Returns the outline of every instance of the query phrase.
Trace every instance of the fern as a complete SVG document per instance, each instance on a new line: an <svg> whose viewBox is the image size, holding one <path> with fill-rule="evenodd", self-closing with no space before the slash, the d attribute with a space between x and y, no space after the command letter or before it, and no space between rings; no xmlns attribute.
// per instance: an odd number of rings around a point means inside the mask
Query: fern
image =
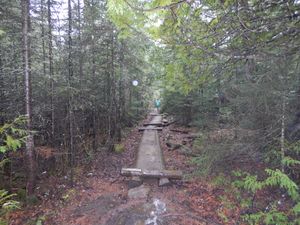
<svg viewBox="0 0 300 225"><path fill-rule="evenodd" d="M264 215L264 213L262 212L258 212L260 213L250 214L249 214L242 216L242 219L247 222L251 225L255 225L259 224Z"/></svg>
<svg viewBox="0 0 300 225"><path fill-rule="evenodd" d="M0 127L0 140L4 140L0 142L0 153L4 153L11 150L15 151L20 148L25 141L27 135L27 131L23 129L19 128L20 127L25 124L26 120L26 116L21 116L17 118L12 122L10 123L5 123L4 125Z"/></svg>
<svg viewBox="0 0 300 225"><path fill-rule="evenodd" d="M286 174L277 169L276 170L266 169L266 171L269 176L264 182L264 186L278 186L286 190L289 195L293 200L297 200L299 197L298 189L299 191L299 189L296 183L291 180Z"/></svg>
<svg viewBox="0 0 300 225"><path fill-rule="evenodd" d="M246 190L254 195L259 190L269 187L279 187L287 191L288 195L297 203L293 207L289 209L285 212L280 211L276 208L276 204L273 205L270 211L266 212L261 211L253 214L248 214L241 217L248 223L252 225L260 224L273 225L299 225L300 206L299 197L299 188L295 182L290 179L287 175L278 169L274 170L270 169L266 169L265 171L268 175L266 179L259 181L256 176L245 172L235 171L234 174L237 178L240 178L233 182L234 187L236 187L242 190ZM291 218L288 217L291 216Z"/></svg>
<svg viewBox="0 0 300 225"><path fill-rule="evenodd" d="M282 164L289 167L292 166L296 165L300 165L300 161L292 158L288 156L284 157L282 160Z"/></svg>
<svg viewBox="0 0 300 225"><path fill-rule="evenodd" d="M0 190L0 212L2 207L2 209L4 209L9 210L19 208L19 202L12 200L13 197L17 195L15 194L9 194L8 191L4 190Z"/></svg>
<svg viewBox="0 0 300 225"><path fill-rule="evenodd" d="M267 225L288 225L288 218L284 213L279 211L276 209L272 209L271 211L265 214L264 219L264 223Z"/></svg>
<svg viewBox="0 0 300 225"><path fill-rule="evenodd" d="M253 192L251 193L255 193L258 190L262 189L263 185L263 182L261 182L257 180L257 176L249 175L248 176L244 178L244 188L247 190Z"/></svg>

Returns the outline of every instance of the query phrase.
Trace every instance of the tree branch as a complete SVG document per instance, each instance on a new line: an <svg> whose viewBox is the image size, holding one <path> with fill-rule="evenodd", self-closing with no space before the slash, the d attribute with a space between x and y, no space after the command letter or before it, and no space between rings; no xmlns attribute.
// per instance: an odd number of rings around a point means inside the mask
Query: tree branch
<svg viewBox="0 0 300 225"><path fill-rule="evenodd" d="M128 2L128 0L124 0L125 3L131 8L138 11L144 12L148 12L152 11L161 10L169 9L177 5L179 5L183 3L187 2L187 0L181 0L177 2L172 3L168 5L162 6L157 6L152 8L146 9L137 7Z"/></svg>

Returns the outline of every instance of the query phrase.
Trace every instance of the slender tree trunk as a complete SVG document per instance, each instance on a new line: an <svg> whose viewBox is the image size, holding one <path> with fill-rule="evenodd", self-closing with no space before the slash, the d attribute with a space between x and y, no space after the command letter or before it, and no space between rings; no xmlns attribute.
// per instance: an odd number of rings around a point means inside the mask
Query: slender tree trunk
<svg viewBox="0 0 300 225"><path fill-rule="evenodd" d="M93 33L91 38L92 38L91 42L92 48L92 80L95 81L96 81L96 50L95 37ZM93 108L92 113L92 115L93 137L92 145L95 152L97 144L96 136L97 132L96 115L97 110ZM93 11L95 6L95 4L93 0L91 2L91 11L92 9L91 17L92 15L91 21L92 29L94 32L95 28L95 16ZM94 105L97 106L96 99L94 101ZM94 88L95 90L95 87Z"/></svg>
<svg viewBox="0 0 300 225"><path fill-rule="evenodd" d="M52 43L52 23L51 6L51 2L52 1L48 0L47 4L48 10L48 27L49 49L48 57L49 63L49 73L51 81L51 128L52 144L54 147L55 143L55 120L54 101L54 87L53 68L53 53L52 48L53 50Z"/></svg>
<svg viewBox="0 0 300 225"><path fill-rule="evenodd" d="M285 124L286 116L285 118L286 108L286 101L285 92L282 97L283 98L282 101L282 107L281 124L281 135L280 139L281 153L281 160L283 160L285 156L285 148L284 144L285 140ZM282 168L281 168L283 173L285 169L284 163L283 165L283 161L281 164Z"/></svg>
<svg viewBox="0 0 300 225"><path fill-rule="evenodd" d="M3 101L1 101L2 103L5 99L4 90L3 86L4 88L4 78L3 80L4 76L3 69L2 52L1 43L0 44L0 88L1 86L0 91L0 99ZM5 115L5 106L2 105L4 104L0 104L0 126L4 124L5 118L4 119Z"/></svg>
<svg viewBox="0 0 300 225"><path fill-rule="evenodd" d="M117 118L116 111L116 84L114 66L115 56L114 47L115 49L114 42L114 35L112 32L111 43L112 41L111 46L111 98L112 98L110 102L110 114L112 115L111 118L111 130L110 137L114 139L115 138L116 128L116 116Z"/></svg>
<svg viewBox="0 0 300 225"><path fill-rule="evenodd" d="M41 36L42 40L42 50L43 58L42 56L43 62L43 77L46 77L46 59L45 42L45 35L44 18L44 0L41 0L40 4L41 4L40 8L41 14L41 19L42 21L41 26L42 38ZM46 85L46 78L45 80L45 87ZM46 98L46 97L45 95L45 100ZM48 94L44 94L46 95Z"/></svg>
<svg viewBox="0 0 300 225"><path fill-rule="evenodd" d="M69 96L68 105L69 131L69 157L70 155L69 161L71 169L70 182L71 180L71 186L73 186L74 168L74 161L75 157L74 146L74 135L73 106L73 96L71 88L72 86L73 67L72 58L72 9L71 0L68 0L68 80Z"/></svg>
<svg viewBox="0 0 300 225"><path fill-rule="evenodd" d="M78 15L78 44L79 52L78 50L79 56L79 81L80 87L81 87L83 79L83 65L82 48L81 31L81 1L79 0L77 1L78 7L77 11Z"/></svg>
<svg viewBox="0 0 300 225"><path fill-rule="evenodd" d="M121 72L118 82L118 96L117 113L117 117L116 122L117 120L116 127L116 133L117 141L120 142L122 137L121 130L121 122L123 118L124 104L123 78L124 76L124 45L121 41L120 56L120 74Z"/></svg>
<svg viewBox="0 0 300 225"><path fill-rule="evenodd" d="M107 62L106 75L107 73L106 80L106 101L104 101L108 104L107 115L107 131L108 137L110 137L111 131L111 115L110 111L111 107L111 75L109 65L109 44L107 44Z"/></svg>
<svg viewBox="0 0 300 225"><path fill-rule="evenodd" d="M30 75L31 71L30 64L30 34L29 36L30 30L30 11L29 13L30 5L30 0L22 0L22 15L23 19L22 28L22 36L23 58L23 66L25 86L25 104L27 120L27 124L28 136L26 140L26 154L28 162L28 177L26 189L27 191L27 195L32 195L34 191L35 181L35 163L34 146L34 142L33 135L31 131L32 127L32 123L31 118L32 120L31 103L31 86Z"/></svg>

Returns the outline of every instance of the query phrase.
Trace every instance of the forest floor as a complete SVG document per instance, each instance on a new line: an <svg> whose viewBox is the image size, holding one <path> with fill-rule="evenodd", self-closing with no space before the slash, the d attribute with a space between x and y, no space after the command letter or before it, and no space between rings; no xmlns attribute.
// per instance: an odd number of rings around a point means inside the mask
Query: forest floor
<svg viewBox="0 0 300 225"><path fill-rule="evenodd" d="M194 225L235 224L240 212L237 208L224 205L224 198L229 199L233 197L224 189L214 185L207 179L202 179L196 176L192 176L196 170L196 166L191 163L189 156L177 150L173 150L166 145L167 141L171 140L176 143L183 144L189 148L193 143L189 137L189 132L193 132L192 128L177 127L173 124L166 127L159 133L161 145L167 169L181 169L185 175L184 180L172 181L170 186L159 187L156 182L147 182L143 185L151 191L145 199L128 199L129 178L121 176L119 171L123 167L133 167L136 159L137 151L142 134L136 127L128 132L122 143L125 150L121 153L102 151L96 156L94 162L89 166L76 168L75 187L68 186L65 177L58 178L53 176L48 176L39 182L38 201L35 205L25 207L18 211L11 213L9 218L10 224L35 224L66 225L70 224L83 225L134 225L151 224L156 225L160 224L169 225Z"/></svg>

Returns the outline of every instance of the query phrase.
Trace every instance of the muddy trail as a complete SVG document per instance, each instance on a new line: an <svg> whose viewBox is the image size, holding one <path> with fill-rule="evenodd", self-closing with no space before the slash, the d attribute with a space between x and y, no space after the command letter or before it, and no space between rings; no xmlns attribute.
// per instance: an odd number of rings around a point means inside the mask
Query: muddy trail
<svg viewBox="0 0 300 225"><path fill-rule="evenodd" d="M172 180L165 186L158 186L158 179L145 179L141 185L132 185L132 178L120 176L121 167L135 167L138 156L138 151L143 133L137 128L150 121L153 116L149 115L147 119L129 132L123 140L124 151L118 153L114 152L101 151L92 165L87 168L78 168L76 179L76 185L72 188L68 187L64 178L58 178L50 176L41 182L38 194L40 202L34 206L30 206L12 214L10 220L10 224L44 224L59 225L63 224L90 225L186 225L193 225L235 224L238 212L222 205L220 196L226 194L224 190L214 186L207 182L191 175L195 172L196 168L190 161L190 156L175 147L183 144L186 149L192 148L192 140L190 136L191 128L177 127L173 124L164 127L158 134L162 154L164 161L163 166L171 170L181 170L185 176L180 180ZM222 220L222 215L226 215L227 221ZM174 146L170 146L170 140Z"/></svg>

